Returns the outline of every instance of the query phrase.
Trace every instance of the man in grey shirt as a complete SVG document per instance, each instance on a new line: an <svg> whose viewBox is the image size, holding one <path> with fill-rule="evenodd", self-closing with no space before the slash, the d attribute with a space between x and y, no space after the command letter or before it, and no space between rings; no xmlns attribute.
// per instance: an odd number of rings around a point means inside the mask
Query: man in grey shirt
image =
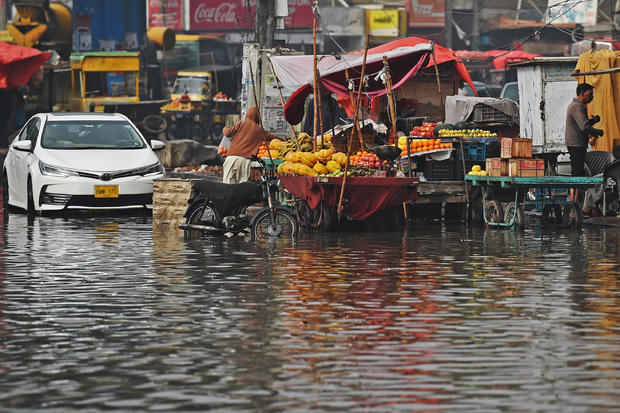
<svg viewBox="0 0 620 413"><path fill-rule="evenodd" d="M587 83L582 83L577 86L576 92L577 96L568 106L567 110L565 134L565 142L570 155L571 167L571 176L585 176L584 164L590 135L595 138L603 135L603 131L592 127L592 125L600 121L600 117L596 116L588 120L586 105L592 101L593 97L593 86Z"/></svg>

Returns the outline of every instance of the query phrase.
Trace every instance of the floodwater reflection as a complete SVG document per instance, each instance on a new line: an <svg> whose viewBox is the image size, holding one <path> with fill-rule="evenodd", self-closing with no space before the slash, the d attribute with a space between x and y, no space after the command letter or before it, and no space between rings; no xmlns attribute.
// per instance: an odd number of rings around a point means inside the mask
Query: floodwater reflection
<svg viewBox="0 0 620 413"><path fill-rule="evenodd" d="M548 410L608 411L617 408L618 342L620 243L618 232L610 229L556 230L529 228L524 232L492 231L437 224L393 232L304 233L296 243L286 240L257 245L239 237L186 237L176 232L153 232L149 217L34 218L13 214L0 230L0 375L0 405L9 409L231 410L264 411L361 411Z"/></svg>

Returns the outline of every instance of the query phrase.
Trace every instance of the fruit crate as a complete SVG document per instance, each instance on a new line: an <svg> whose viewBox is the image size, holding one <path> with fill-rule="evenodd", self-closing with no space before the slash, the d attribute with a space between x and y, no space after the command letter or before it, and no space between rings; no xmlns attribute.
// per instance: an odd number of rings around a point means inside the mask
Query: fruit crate
<svg viewBox="0 0 620 413"><path fill-rule="evenodd" d="M478 123L485 122L508 122L512 121L512 117L498 110L491 106L481 103L477 103L474 107L472 118L473 121Z"/></svg>
<svg viewBox="0 0 620 413"><path fill-rule="evenodd" d="M424 122L428 121L429 117L427 116L422 116L420 117L410 117L398 118L396 122L397 130L408 133L412 130L414 126L421 126Z"/></svg>
<svg viewBox="0 0 620 413"><path fill-rule="evenodd" d="M486 143L470 142L463 142L463 151L466 162L480 162L484 163L486 158ZM456 149L457 160L461 160L461 151L458 146Z"/></svg>
<svg viewBox="0 0 620 413"><path fill-rule="evenodd" d="M455 180L455 168L456 164L454 160L445 160L443 161L429 161L425 162L424 169L424 176L428 181Z"/></svg>

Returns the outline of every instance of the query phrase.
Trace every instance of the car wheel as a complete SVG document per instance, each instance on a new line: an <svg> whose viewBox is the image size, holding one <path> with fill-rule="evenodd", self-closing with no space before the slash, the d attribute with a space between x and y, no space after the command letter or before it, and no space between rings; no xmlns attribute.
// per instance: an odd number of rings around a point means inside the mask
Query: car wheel
<svg viewBox="0 0 620 413"><path fill-rule="evenodd" d="M5 218L8 216L9 210L9 185L6 171L4 171L2 176L3 196L2 202L3 214Z"/></svg>
<svg viewBox="0 0 620 413"><path fill-rule="evenodd" d="M28 214L33 215L36 213L33 194L32 181L31 177L28 178L27 191L27 210Z"/></svg>

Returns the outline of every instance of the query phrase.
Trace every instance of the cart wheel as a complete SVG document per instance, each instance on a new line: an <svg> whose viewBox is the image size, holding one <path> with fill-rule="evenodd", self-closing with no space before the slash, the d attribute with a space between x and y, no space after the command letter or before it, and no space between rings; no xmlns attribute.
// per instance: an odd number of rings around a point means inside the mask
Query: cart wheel
<svg viewBox="0 0 620 413"><path fill-rule="evenodd" d="M578 204L572 203L564 206L564 208L562 216L564 225L570 228L580 228L582 223L583 215L581 208Z"/></svg>
<svg viewBox="0 0 620 413"><path fill-rule="evenodd" d="M546 204L548 205L544 205L542 212L542 219L545 224L562 224L563 222L562 215L562 211L560 205L550 204Z"/></svg>
<svg viewBox="0 0 620 413"><path fill-rule="evenodd" d="M486 221L490 223L499 223L503 222L504 214L503 207L499 201L491 200L493 201L487 201L486 208Z"/></svg>
<svg viewBox="0 0 620 413"><path fill-rule="evenodd" d="M514 226L517 228L523 228L525 223L525 218L522 205L516 208L516 214L514 217ZM515 203L514 201L507 204L504 215L504 222L507 223L511 221L514 211L515 207Z"/></svg>
<svg viewBox="0 0 620 413"><path fill-rule="evenodd" d="M320 216L320 210L319 208L312 210L309 206L306 201L301 200L295 204L295 210L297 218L301 226L306 226L317 227Z"/></svg>

